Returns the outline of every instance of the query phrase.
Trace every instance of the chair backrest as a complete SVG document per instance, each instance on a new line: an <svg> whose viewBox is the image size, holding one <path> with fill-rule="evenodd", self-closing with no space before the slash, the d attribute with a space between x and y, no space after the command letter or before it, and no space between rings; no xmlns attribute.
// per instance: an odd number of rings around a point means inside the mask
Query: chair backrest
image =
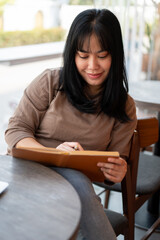
<svg viewBox="0 0 160 240"><path fill-rule="evenodd" d="M159 128L158 123L158 119L154 117L150 117L152 118L148 118L138 119L137 124L136 130L134 132L132 139L130 153L128 161L129 167L130 165L132 189L134 194L136 193L136 189L137 175L138 170L139 154L141 150L142 149L155 143L158 141L158 130Z"/></svg>
<svg viewBox="0 0 160 240"><path fill-rule="evenodd" d="M147 118L142 119L139 119L137 125L137 129L139 137L139 143L141 148L143 148L151 145L157 142L159 137L159 131L158 133L159 126L158 119L156 118Z"/></svg>

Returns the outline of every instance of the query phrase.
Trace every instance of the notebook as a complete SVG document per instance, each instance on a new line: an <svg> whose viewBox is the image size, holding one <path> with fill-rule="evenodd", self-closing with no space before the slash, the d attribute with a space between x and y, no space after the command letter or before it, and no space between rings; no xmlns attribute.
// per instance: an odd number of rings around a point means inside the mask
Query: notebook
<svg viewBox="0 0 160 240"><path fill-rule="evenodd" d="M13 148L12 151L12 156L18 158L35 161L42 164L55 166L59 167L70 168L78 170L82 172L86 175L92 180L90 181L104 182L105 178L105 176L97 165L98 162L107 162L109 157L119 157L119 153L114 151L115 152L107 151L73 151L67 152L54 148L32 148L22 147L20 148Z"/></svg>
<svg viewBox="0 0 160 240"><path fill-rule="evenodd" d="M0 181L0 194L7 188L9 184L6 182Z"/></svg>

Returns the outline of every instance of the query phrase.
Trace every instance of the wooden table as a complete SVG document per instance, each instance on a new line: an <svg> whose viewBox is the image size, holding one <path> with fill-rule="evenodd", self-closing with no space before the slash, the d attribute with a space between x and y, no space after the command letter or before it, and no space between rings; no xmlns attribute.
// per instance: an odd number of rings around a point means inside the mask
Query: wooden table
<svg viewBox="0 0 160 240"><path fill-rule="evenodd" d="M156 115L159 121L159 137L160 135L160 81L141 81L139 82L133 82L129 84L130 94L134 99L136 103L136 105L141 112L144 112L145 115ZM135 221L136 225L142 228L147 229L155 222L159 213L159 192L158 192L138 210L135 216ZM154 152L155 155L160 156L160 136L158 141L155 145ZM159 226L158 231L160 231L160 227ZM157 214L154 213L157 212ZM149 212L148 210L149 207Z"/></svg>
<svg viewBox="0 0 160 240"><path fill-rule="evenodd" d="M80 201L77 193L68 181L54 171L40 164L34 162L13 158L11 156L1 155L0 158L0 180L5 181L9 183L8 189L4 193L0 195L0 240L12 240L14 239L19 240L60 240L75 239L80 221L81 209Z"/></svg>

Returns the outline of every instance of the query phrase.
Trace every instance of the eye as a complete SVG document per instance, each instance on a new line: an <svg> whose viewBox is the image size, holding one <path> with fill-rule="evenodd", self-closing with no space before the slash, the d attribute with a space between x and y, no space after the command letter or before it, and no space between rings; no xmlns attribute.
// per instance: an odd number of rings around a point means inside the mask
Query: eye
<svg viewBox="0 0 160 240"><path fill-rule="evenodd" d="M87 59L89 57L87 56L81 56L79 53L79 57L83 59Z"/></svg>
<svg viewBox="0 0 160 240"><path fill-rule="evenodd" d="M107 52L104 53L98 56L98 58L103 59L108 57L109 55L109 53Z"/></svg>
<svg viewBox="0 0 160 240"><path fill-rule="evenodd" d="M87 59L88 58L88 54L80 51L77 51L78 56L83 59Z"/></svg>
<svg viewBox="0 0 160 240"><path fill-rule="evenodd" d="M107 55L103 56L98 56L98 58L103 59L107 57Z"/></svg>

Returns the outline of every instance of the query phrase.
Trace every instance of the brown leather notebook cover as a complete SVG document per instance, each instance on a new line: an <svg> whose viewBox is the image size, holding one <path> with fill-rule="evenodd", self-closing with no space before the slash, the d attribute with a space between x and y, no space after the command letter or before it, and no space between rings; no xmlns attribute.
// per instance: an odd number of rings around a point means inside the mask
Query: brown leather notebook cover
<svg viewBox="0 0 160 240"><path fill-rule="evenodd" d="M60 167L70 168L78 170L82 172L86 175L92 180L90 181L97 181L102 182L106 179L105 178L99 167L97 167L97 163L100 162L107 162L108 157L119 157L119 153L118 152L96 151L75 151L67 152L63 151L53 148L44 148L46 149L40 148L13 148L12 151L12 156L18 158L35 161L46 165L50 165Z"/></svg>

